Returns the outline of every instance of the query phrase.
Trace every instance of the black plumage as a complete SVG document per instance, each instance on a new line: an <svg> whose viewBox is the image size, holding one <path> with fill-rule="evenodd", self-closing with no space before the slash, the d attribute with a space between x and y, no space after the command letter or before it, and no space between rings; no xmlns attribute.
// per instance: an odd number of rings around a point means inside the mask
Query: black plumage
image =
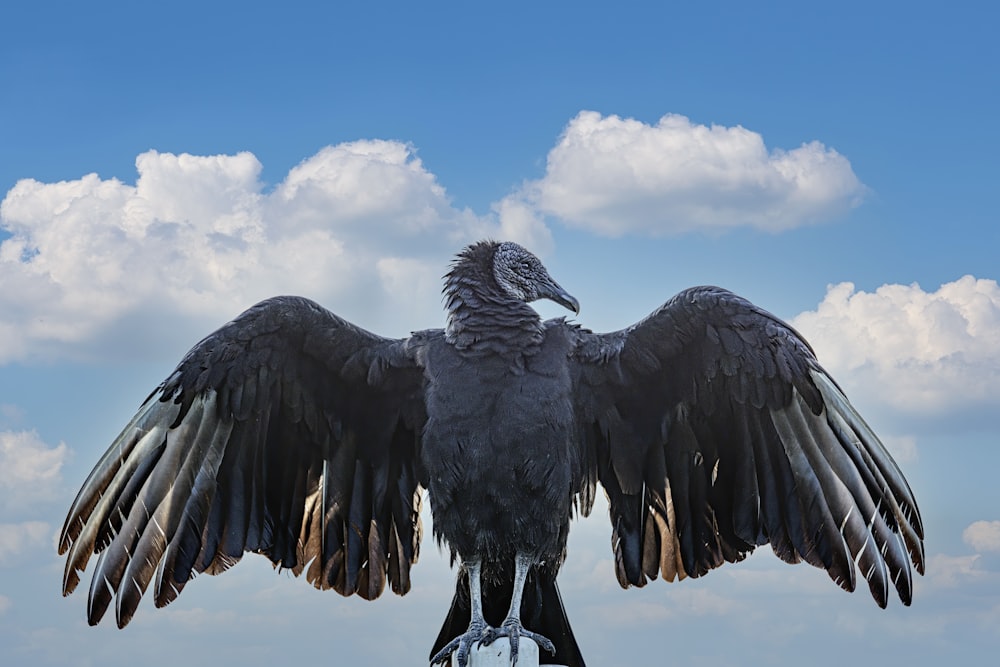
<svg viewBox="0 0 1000 667"><path fill-rule="evenodd" d="M157 607L173 601L196 572L220 573L252 550L322 588L374 600L388 586L405 595L420 547L420 494L427 489L437 537L461 564L453 603L431 655L435 663L457 652L460 665L476 644L505 636L539 642L543 663L584 665L555 584L574 510L589 514L598 484L609 497L616 576L623 587L704 574L767 543L785 562L805 561L824 569L843 589L854 590L859 569L878 605L886 606L891 586L905 605L912 595L911 565L923 572L923 528L913 495L897 465L799 335L783 322L723 288L686 289L641 322L615 333L595 334L560 318L543 322L528 303L546 297L576 312L580 309L531 253L514 243L480 242L460 252L445 280L447 327L397 339L382 338L350 324L305 298L277 297L258 304L198 343L148 399L94 468L69 511L58 546L66 559L63 594L73 592L92 554L99 554L89 594L88 620L97 624L114 598L118 626L126 626L150 583Z"/></svg>

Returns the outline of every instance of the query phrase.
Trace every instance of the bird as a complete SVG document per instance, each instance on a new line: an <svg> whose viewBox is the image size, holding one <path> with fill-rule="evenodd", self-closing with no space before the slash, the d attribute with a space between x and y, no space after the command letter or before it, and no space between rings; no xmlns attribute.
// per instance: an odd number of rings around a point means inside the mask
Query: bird
<svg viewBox="0 0 1000 667"><path fill-rule="evenodd" d="M702 576L767 544L782 561L815 565L848 592L863 578L878 606L886 607L892 587L904 606L912 601L913 572L924 573L924 530L914 495L899 466L798 332L782 320L730 291L712 286L685 288L635 325L598 334L565 317L543 320L530 303L547 298L579 316L580 303L557 283L536 256L516 242L484 240L461 249L444 275L445 326L394 339L375 335L303 297L281 296L261 301L197 343L145 401L86 478L68 512L57 546L65 560L62 594L72 594L93 555L97 555L87 602L88 622L96 625L114 600L116 623L126 627L150 584L157 608L172 602L197 573L220 574L252 551L320 588L373 600L386 590L407 594L422 540L421 501L429 499L434 537L457 567L455 595L428 661L465 667L476 648L506 636L515 665L521 640L538 644L542 664L585 665L556 584L572 519L590 514L599 487L608 501L615 575L622 588Z"/></svg>

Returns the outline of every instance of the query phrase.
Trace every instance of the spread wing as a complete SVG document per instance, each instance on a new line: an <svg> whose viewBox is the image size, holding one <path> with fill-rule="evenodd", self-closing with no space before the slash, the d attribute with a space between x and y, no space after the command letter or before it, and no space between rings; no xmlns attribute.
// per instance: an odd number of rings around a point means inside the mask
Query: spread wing
<svg viewBox="0 0 1000 667"><path fill-rule="evenodd" d="M885 607L890 584L905 605L910 603L912 584L910 562L923 573L923 527L911 490L889 453L816 359L808 344L784 322L720 287L686 289L632 328L604 335L579 330L576 356L578 412L592 489L595 477L609 496L617 574L621 586L644 585L647 578L700 576L726 562L740 561L757 546L769 543L780 558L791 563L803 560L826 570L834 581L847 590L855 590L855 562L879 605Z"/></svg>
<svg viewBox="0 0 1000 667"><path fill-rule="evenodd" d="M68 513L59 543L60 553L67 553L63 589L65 596L75 589L91 555L99 554L89 594L88 620L96 625L115 596L118 627L126 626L155 573L154 597L157 607L173 601L194 574L223 572L249 551L265 554L275 566L302 573L317 587L371 599L380 595L387 579L396 594L410 590L409 567L417 558L420 535L417 439L424 420L422 375L407 352L406 341L381 338L348 323L305 298L277 297L256 305L197 344L146 401L91 472Z"/></svg>

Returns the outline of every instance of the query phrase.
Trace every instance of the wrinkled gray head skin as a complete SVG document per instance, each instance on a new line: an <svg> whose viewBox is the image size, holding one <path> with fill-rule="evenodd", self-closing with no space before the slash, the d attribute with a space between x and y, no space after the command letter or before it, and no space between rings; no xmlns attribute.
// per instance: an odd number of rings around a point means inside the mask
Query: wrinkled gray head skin
<svg viewBox="0 0 1000 667"><path fill-rule="evenodd" d="M498 245L494 255L493 272L497 284L510 296L528 303L540 299L549 299L578 314L580 309L579 303L551 278L546 269L537 257L517 243L511 242L503 242Z"/></svg>

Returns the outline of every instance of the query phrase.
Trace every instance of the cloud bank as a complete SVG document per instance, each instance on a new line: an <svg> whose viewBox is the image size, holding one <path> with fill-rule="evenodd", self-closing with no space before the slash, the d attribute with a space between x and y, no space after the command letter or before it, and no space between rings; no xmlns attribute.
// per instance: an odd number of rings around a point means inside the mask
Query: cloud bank
<svg viewBox="0 0 1000 667"><path fill-rule="evenodd" d="M1000 553L1000 521L976 521L968 526L963 532L962 536L965 543L978 553Z"/></svg>
<svg viewBox="0 0 1000 667"><path fill-rule="evenodd" d="M11 508L22 509L40 501L50 500L57 495L61 481L61 470L69 455L69 450L65 443L60 442L56 447L50 447L43 442L35 431L0 431L0 511Z"/></svg>
<svg viewBox="0 0 1000 667"><path fill-rule="evenodd" d="M996 281L965 276L929 292L916 285L886 284L872 292L858 291L851 282L830 286L825 297L816 310L802 313L791 322L813 345L821 362L837 377L850 377L851 383L864 393L870 387L892 388L872 398L909 414L938 414L948 411L1000 405L1000 289Z"/></svg>
<svg viewBox="0 0 1000 667"><path fill-rule="evenodd" d="M611 237L631 233L660 236L697 230L715 232L744 225L775 232L827 219L859 203L865 191L846 158L815 140L792 150L768 149L761 135L741 127L696 125L684 116L667 114L652 126L636 120L584 110L571 120L556 145L548 154L545 177L526 184L518 195L545 213L559 218L566 224Z"/></svg>
<svg viewBox="0 0 1000 667"><path fill-rule="evenodd" d="M0 567L16 565L24 554L36 550L51 548L52 528L45 520L23 520L27 515L34 519L46 515L46 508L59 494L62 481L61 473L70 451L64 442L52 447L47 446L34 431L7 431L0 431ZM15 519L4 523L2 519Z"/></svg>
<svg viewBox="0 0 1000 667"><path fill-rule="evenodd" d="M493 204L485 216L453 206L446 191L406 143L367 139L326 147L296 166L272 189L260 181L262 166L253 154L201 156L150 151L137 156L135 185L90 174L75 180L47 184L28 178L17 183L0 202L0 227L11 236L0 243L0 363L61 358L109 359L141 354L140 349L161 349L170 337L192 339L263 298L280 292L314 297L349 319L394 336L408 331L385 329L403 321L412 326L434 326L440 321L436 306L442 268L455 250L468 241L486 236L521 241L543 254L553 248L547 217L603 234L661 234L744 225L775 231L825 218L856 203L864 190L844 157L814 141L789 151L767 150L761 136L744 128L696 125L681 116L667 115L655 125L584 111L570 121L548 158L546 175Z"/></svg>
<svg viewBox="0 0 1000 667"><path fill-rule="evenodd" d="M4 524L0 522L0 567L10 565L22 554L32 549L40 548L51 542L51 529L47 523L39 521L27 521L27 522Z"/></svg>
<svg viewBox="0 0 1000 667"><path fill-rule="evenodd" d="M425 292L423 302L435 303L439 277L448 255L465 242L487 235L531 242L548 234L539 221L511 208L483 218L452 206L444 189L405 143L386 141L359 141L328 147L297 165L270 193L260 181L261 163L251 154L203 156L149 152L137 156L135 186L91 174L74 181L43 183L29 179L18 182L0 203L0 223L11 235L0 247L0 362L65 355L68 351L99 356L127 349L129 331L143 329L142 319L160 318L160 325L200 331L274 293L298 293L322 300L346 315L382 308L413 315L415 288ZM369 317L373 325L386 322L376 311ZM99 349L87 349L88 342L106 341Z"/></svg>

